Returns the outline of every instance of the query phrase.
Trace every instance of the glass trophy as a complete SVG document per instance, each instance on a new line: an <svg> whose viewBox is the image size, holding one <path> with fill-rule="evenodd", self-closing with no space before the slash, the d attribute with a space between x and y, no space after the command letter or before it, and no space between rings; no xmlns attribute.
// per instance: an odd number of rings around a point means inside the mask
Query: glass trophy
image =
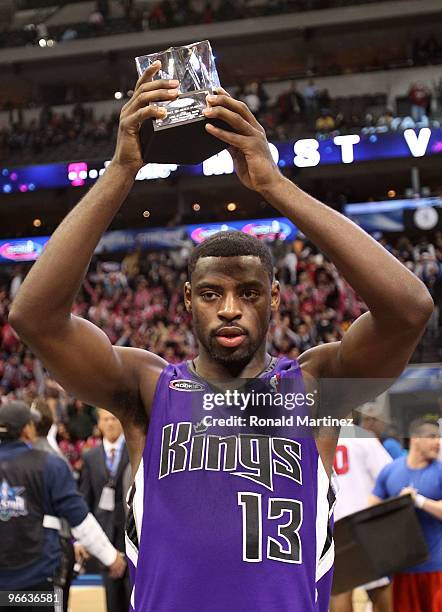
<svg viewBox="0 0 442 612"><path fill-rule="evenodd" d="M179 81L179 95L175 100L154 102L158 106L167 108L167 116L163 119L146 120L140 128L140 138L144 162L183 164L198 164L226 148L226 144L212 136L205 129L206 119L201 111L207 106L206 96L213 93L220 84L210 43L208 40L180 47L172 47L164 51L134 58L139 76L155 61L160 60L162 65L161 70L154 76L154 80L161 79L175 79ZM210 122L226 129L231 129L221 122L212 120Z"/></svg>

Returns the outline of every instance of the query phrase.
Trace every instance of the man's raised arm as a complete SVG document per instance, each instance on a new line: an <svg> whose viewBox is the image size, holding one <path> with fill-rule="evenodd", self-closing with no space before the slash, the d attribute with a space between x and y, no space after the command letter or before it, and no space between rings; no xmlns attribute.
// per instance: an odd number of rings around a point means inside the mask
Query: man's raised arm
<svg viewBox="0 0 442 612"><path fill-rule="evenodd" d="M177 95L178 81L151 81L162 65L158 62L150 67L138 81L133 96L122 109L115 154L105 173L58 227L41 255L30 271L11 306L9 321L20 337L42 361L61 385L78 398L96 405L105 405L117 412L124 396L139 400L137 368L140 361L155 368L161 368L163 361L146 351L112 346L106 335L96 326L82 318L71 315L73 303L86 273L95 248L129 193L138 171L143 165L138 132L143 120L155 117L164 117L165 110L149 103L164 100L173 100Z"/></svg>
<svg viewBox="0 0 442 612"><path fill-rule="evenodd" d="M258 192L283 215L287 217L318 247L328 256L348 282L367 304L369 311L358 318L346 333L342 341L318 346L303 354L300 360L305 369L315 377L332 378L394 378L400 375L410 358L434 309L431 296L423 283L369 235L347 218L313 198L281 175L271 156L264 130L246 106L221 90L220 95L208 97L209 108L205 112L207 119L220 119L229 124L236 132L224 131L210 124L205 127L211 134L229 144L237 175L245 186Z"/></svg>

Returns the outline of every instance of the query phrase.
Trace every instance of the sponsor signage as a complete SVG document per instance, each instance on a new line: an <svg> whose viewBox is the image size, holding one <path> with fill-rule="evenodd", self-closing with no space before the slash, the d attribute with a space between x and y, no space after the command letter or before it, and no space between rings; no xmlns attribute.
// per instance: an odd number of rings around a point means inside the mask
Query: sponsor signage
<svg viewBox="0 0 442 612"><path fill-rule="evenodd" d="M157 228L137 230L123 230L107 232L100 241L96 249L95 253L131 251L136 248L149 249L180 248L189 244L189 239L195 244L199 244L213 234L220 231L235 230L242 231L267 241L282 240L294 240L298 233L296 226L287 217L271 218L180 226L176 228ZM347 205L344 212L349 218L369 232L405 231L404 216L409 210L425 213L426 229L428 229L428 211L442 211L442 198L435 197L412 200L402 200L353 204ZM36 260L43 250L50 236L13 239L0 239L0 263L29 262Z"/></svg>
<svg viewBox="0 0 442 612"><path fill-rule="evenodd" d="M288 167L307 168L321 165L340 164L349 165L365 161L399 158L416 158L442 154L442 128L422 128L420 129L407 129L402 132L341 135L326 139L305 138L290 142L270 143L270 150L274 160L282 168ZM65 187L79 187L93 184L105 171L106 167L110 162L73 161L71 162L14 168L0 167L0 194L6 194L17 192L25 193L37 190ZM178 166L174 164L148 164L141 169L136 177L137 181L154 180L167 180L171 175L211 176L228 175L234 172L233 161L228 151L224 151L195 166Z"/></svg>

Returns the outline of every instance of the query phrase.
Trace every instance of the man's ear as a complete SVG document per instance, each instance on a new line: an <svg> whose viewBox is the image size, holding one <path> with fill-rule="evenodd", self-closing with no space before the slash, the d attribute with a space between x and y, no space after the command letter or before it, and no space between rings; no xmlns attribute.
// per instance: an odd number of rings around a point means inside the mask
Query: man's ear
<svg viewBox="0 0 442 612"><path fill-rule="evenodd" d="M184 285L184 302L187 312L191 312L192 311L191 302L191 284L188 280Z"/></svg>
<svg viewBox="0 0 442 612"><path fill-rule="evenodd" d="M280 285L279 281L276 280L272 282L271 293L271 311L274 312L278 311L280 303Z"/></svg>
<svg viewBox="0 0 442 612"><path fill-rule="evenodd" d="M29 422L31 423L26 424L22 430L21 435L21 439L27 442L33 442L37 436L35 426L33 422Z"/></svg>

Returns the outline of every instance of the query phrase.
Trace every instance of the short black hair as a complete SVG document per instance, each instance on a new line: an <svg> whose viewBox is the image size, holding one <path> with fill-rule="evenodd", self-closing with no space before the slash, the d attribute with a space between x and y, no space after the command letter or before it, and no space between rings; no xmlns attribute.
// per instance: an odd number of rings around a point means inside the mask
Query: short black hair
<svg viewBox="0 0 442 612"><path fill-rule="evenodd" d="M188 264L188 275L190 280L199 259L205 257L223 257L254 256L259 258L269 277L271 284L274 279L274 269L273 258L270 250L264 242L254 236L236 230L218 231L217 232L195 247L191 253Z"/></svg>
<svg viewBox="0 0 442 612"><path fill-rule="evenodd" d="M436 416L434 417L428 417L418 418L412 421L409 427L409 433L410 437L418 437L421 430L425 425L430 425L439 428L439 424Z"/></svg>
<svg viewBox="0 0 442 612"><path fill-rule="evenodd" d="M36 425L36 432L38 437L46 437L53 424L53 418L51 410L45 398L43 397L38 397L33 401L32 407L40 413L41 417L40 421Z"/></svg>

